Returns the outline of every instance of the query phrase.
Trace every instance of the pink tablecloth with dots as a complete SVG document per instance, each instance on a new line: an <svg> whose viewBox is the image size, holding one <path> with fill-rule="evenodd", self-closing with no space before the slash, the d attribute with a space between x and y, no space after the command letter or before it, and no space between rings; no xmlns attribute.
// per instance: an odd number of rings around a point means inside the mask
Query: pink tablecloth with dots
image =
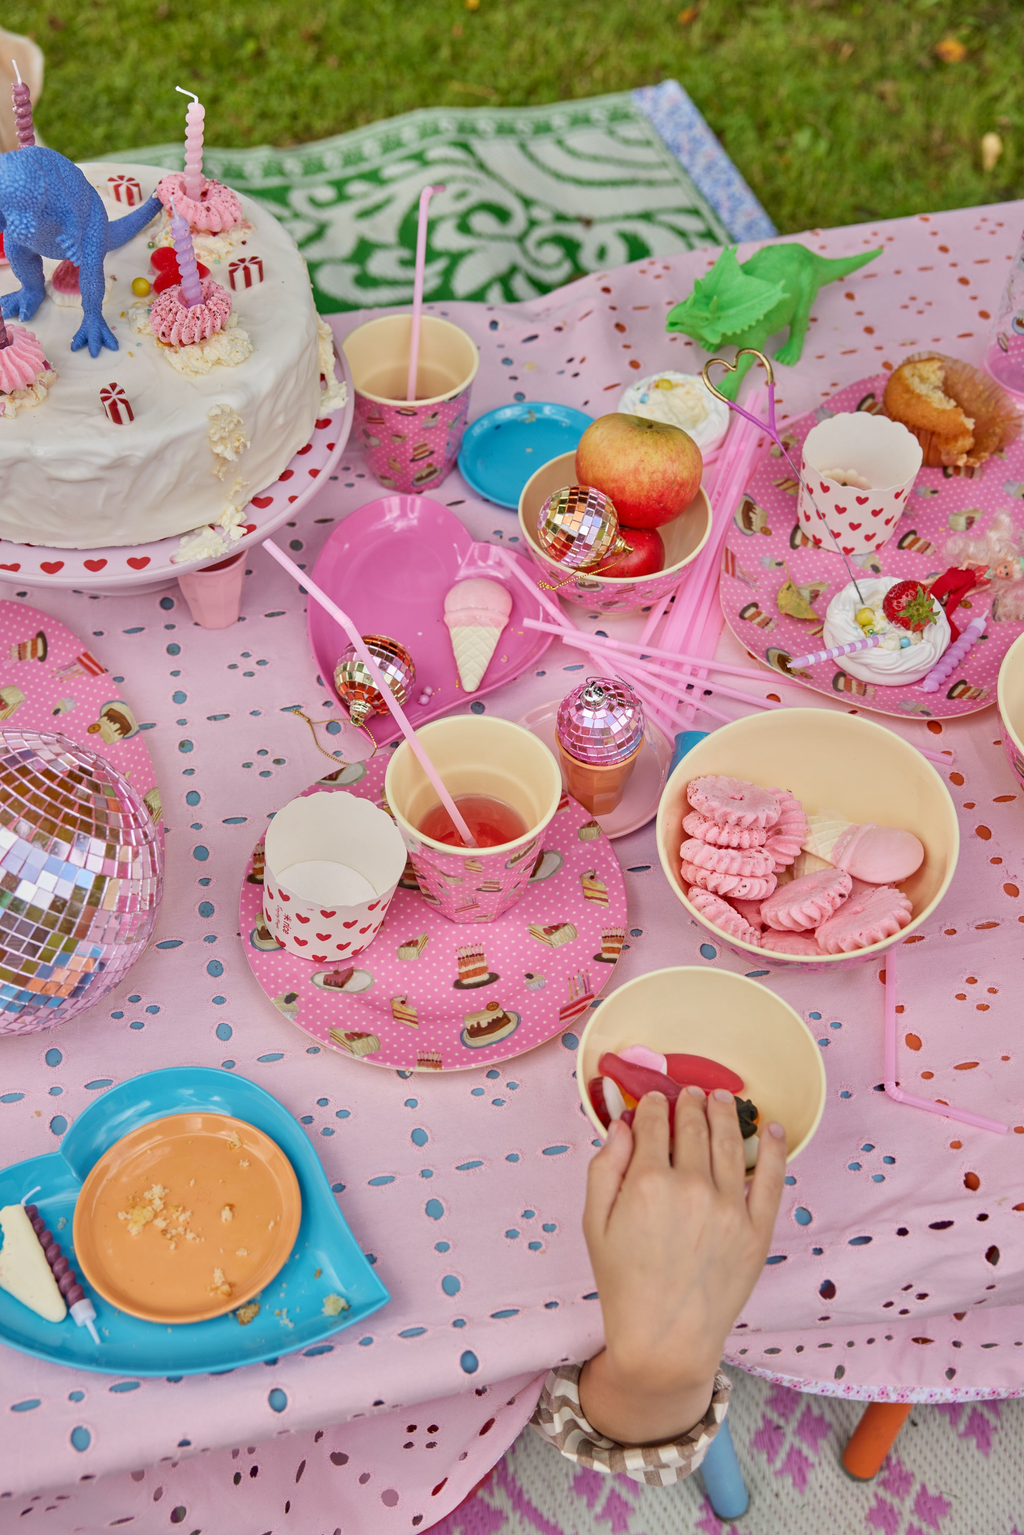
<svg viewBox="0 0 1024 1535"><path fill-rule="evenodd" d="M324 763L292 704L321 719L333 711L307 653L303 598L260 550L250 554L240 625L214 634L195 628L177 592L117 599L5 589L64 620L117 675L140 721L164 792L169 874L157 941L116 994L62 1031L1 1042L0 1157L4 1163L47 1150L105 1082L178 1062L227 1066L270 1088L307 1128L354 1230L394 1297L367 1327L339 1334L332 1352L175 1382L80 1374L5 1351L0 1356L0 1530L13 1529L31 1503L33 1530L95 1530L162 1505L183 1529L281 1528L285 1510L306 1511L290 1529L424 1530L456 1504L527 1420L545 1367L594 1352L601 1317L578 1223L592 1139L578 1106L571 1032L500 1068L405 1079L317 1049L264 996L251 976L235 928L239 879L268 814L321 774ZM792 1167L768 1265L728 1349L736 1363L806 1389L854 1396L983 1397L1024 1391L1024 1067L1018 1045L1024 844L1019 793L1003 758L994 710L954 723L891 721L904 736L956 754L948 779L962 818L963 848L954 890L901 960L903 1083L1007 1120L1020 1132L999 1138L891 1103L882 1092L882 993L876 964L831 977L759 971L813 1026L828 1068L828 1105L813 1145ZM854 277L820 292L802 365L782 372L782 413L797 416L841 386L928 344L977 362L1020 227L1019 204L812 234L807 243L834 256L883 243L883 256ZM555 399L599 414L638 373L703 361L689 340L664 335L663 315L713 259L702 252L626 267L518 307L449 306L482 347L472 415L517 398ZM672 963L743 968L686 918L660 875L652 825L615 844L626 872L630 934L615 980ZM308 565L337 519L376 495L356 449L283 540ZM564 692L580 668L577 655L554 645L535 670L485 702L510 718ZM514 542L515 517L475 499L454 473L438 493L481 539ZM339 335L362 318L335 320Z"/></svg>

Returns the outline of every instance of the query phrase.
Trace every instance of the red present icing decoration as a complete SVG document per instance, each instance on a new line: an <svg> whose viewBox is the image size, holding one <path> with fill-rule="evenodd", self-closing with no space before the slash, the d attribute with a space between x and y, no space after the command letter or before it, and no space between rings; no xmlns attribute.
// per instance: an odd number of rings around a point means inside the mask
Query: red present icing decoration
<svg viewBox="0 0 1024 1535"><path fill-rule="evenodd" d="M262 257L254 256L239 257L229 264L229 281L231 290L246 289L263 282L264 278Z"/></svg>
<svg viewBox="0 0 1024 1535"><path fill-rule="evenodd" d="M127 424L134 420L134 415L131 405L125 392L121 386L115 383L111 383L101 389L100 395L104 410L109 420L115 424Z"/></svg>
<svg viewBox="0 0 1024 1535"><path fill-rule="evenodd" d="M180 283L181 279L176 253L173 246L161 246L153 250L150 257L151 266L156 270L158 274L152 285L154 291L159 293ZM209 277L209 269L201 263L197 263L198 276L202 279Z"/></svg>
<svg viewBox="0 0 1024 1535"><path fill-rule="evenodd" d="M139 182L133 177L118 174L108 177L108 181L111 187L115 200L125 203L129 207L140 205L143 200L141 188Z"/></svg>

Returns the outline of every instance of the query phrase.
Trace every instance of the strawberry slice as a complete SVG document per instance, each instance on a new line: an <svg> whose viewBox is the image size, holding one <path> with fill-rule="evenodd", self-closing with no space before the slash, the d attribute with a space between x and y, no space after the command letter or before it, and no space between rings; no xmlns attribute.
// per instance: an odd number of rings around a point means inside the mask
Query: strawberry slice
<svg viewBox="0 0 1024 1535"><path fill-rule="evenodd" d="M885 595L882 606L885 617L895 625L909 631L920 632L936 621L935 601L918 580L905 580L894 585Z"/></svg>

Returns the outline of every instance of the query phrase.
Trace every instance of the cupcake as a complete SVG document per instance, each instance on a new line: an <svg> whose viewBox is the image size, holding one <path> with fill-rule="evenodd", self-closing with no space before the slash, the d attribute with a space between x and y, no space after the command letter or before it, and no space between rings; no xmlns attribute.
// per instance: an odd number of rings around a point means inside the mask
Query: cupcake
<svg viewBox="0 0 1024 1535"><path fill-rule="evenodd" d="M1021 418L1009 397L991 377L964 362L935 353L922 353L908 359L891 374L885 389L884 404L887 415L907 427L920 441L926 467L979 467L994 453L1002 451L1020 434Z"/></svg>

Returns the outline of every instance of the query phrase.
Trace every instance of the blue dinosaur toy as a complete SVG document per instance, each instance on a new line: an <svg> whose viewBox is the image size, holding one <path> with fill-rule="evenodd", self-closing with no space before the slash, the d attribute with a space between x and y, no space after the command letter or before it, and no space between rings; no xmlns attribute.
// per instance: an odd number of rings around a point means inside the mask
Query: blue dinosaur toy
<svg viewBox="0 0 1024 1535"><path fill-rule="evenodd" d="M102 346L118 351L118 342L103 319L102 306L105 290L104 259L107 252L124 244L147 225L162 207L155 193L137 210L111 223L97 191L73 162L52 149L32 146L0 154L0 230L3 234L5 255L22 286L0 298L2 316L30 322L45 297L42 257L73 262L78 268L84 320L70 343L72 352L87 346L92 357L98 357Z"/></svg>

